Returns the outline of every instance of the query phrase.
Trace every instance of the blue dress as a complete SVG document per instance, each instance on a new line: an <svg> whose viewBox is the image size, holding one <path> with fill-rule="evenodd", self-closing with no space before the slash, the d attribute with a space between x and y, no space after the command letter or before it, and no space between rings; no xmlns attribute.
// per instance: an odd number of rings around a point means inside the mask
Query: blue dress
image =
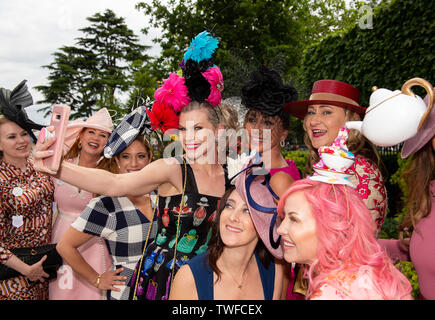
<svg viewBox="0 0 435 320"><path fill-rule="evenodd" d="M187 263L191 270L194 277L198 298L200 300L214 300L213 279L213 272L208 263L208 251L195 257L188 262ZM254 252L259 271L264 293L265 300L272 300L273 296L275 277L275 265L272 260L267 269L258 257L257 251Z"/></svg>

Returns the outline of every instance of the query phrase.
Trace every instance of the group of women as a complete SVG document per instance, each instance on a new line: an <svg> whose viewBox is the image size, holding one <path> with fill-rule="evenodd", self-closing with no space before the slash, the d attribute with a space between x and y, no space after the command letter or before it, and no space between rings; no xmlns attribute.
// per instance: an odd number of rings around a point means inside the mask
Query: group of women
<svg viewBox="0 0 435 320"><path fill-rule="evenodd" d="M319 147L333 145L347 121L361 119L366 109L359 105L359 91L348 83L332 80L320 80L314 83L310 100L297 101L297 91L291 86L285 85L277 72L263 65L254 71L242 90L242 103L247 109L243 124L255 153L235 170L230 167L231 159L224 165L207 161L210 152L218 153L218 148L209 148L220 139L207 139L205 132L213 132L217 138L221 129L237 129L231 105L221 104L222 76L211 60L216 45L206 32L199 37L209 40L206 54L197 55L198 41L187 50L181 65L183 76L172 74L156 92L152 113L159 108L177 116L182 155L154 160L147 136L149 110L141 106L126 116L115 129L108 112L103 108L85 121L76 121L69 124L65 141L65 155L56 174L45 168L41 160L52 155L48 148L56 138L40 139L32 153L31 129L36 127L27 117L17 116L29 105L27 88L23 85L12 92L2 88L0 126L1 207L0 214L0 262L19 272L21 276L0 280L0 299L144 299L148 300L191 299L410 299L411 287L408 280L395 268L391 259L407 259L406 241L383 241L375 239L384 221L387 205L387 196L376 148L359 133L350 130L344 143L355 160L346 172L350 178L344 185L312 180L313 165L320 162ZM425 186L409 184L419 193L410 193L410 218L417 232L412 233L411 252L427 253L432 224L435 139L433 111L423 130L414 137L420 143L408 142L412 147L405 156L416 154L409 171L413 176L424 169ZM42 261L27 266L13 254L13 249L43 245L55 242L64 264L48 287ZM290 129L289 116L302 118L309 155L304 180L292 159L284 159L281 150ZM434 289L426 285L435 262L418 258L416 268L419 276L422 298L435 299ZM17 216L22 216L23 223L17 224ZM159 129L167 119L162 118Z"/></svg>

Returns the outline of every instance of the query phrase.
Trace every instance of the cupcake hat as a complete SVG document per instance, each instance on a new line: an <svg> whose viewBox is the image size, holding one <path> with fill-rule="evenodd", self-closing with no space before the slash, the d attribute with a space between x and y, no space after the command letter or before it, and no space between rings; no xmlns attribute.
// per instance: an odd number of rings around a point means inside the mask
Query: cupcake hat
<svg viewBox="0 0 435 320"><path fill-rule="evenodd" d="M147 110L151 125L154 130L158 129L164 132L172 128L178 128L178 115L184 107L188 105L191 101L196 101L201 103L205 101L209 103L214 107L218 106L221 101L221 93L224 88L222 75L219 68L212 63L213 57L218 46L219 41L208 32L204 30L193 39L180 64L181 72L175 73L171 73L168 78L163 80L162 86L156 90L154 96L155 100L152 106L152 110Z"/></svg>
<svg viewBox="0 0 435 320"><path fill-rule="evenodd" d="M348 150L347 145L348 135L350 130L344 125L340 130L338 135L331 146L323 146L318 149L318 153L320 157L320 161L314 164L313 168L315 172L313 176L309 177L309 179L323 182L331 184L339 184L348 185L354 188L356 187L350 182L349 178L353 173L348 169L353 165L355 157L353 153Z"/></svg>

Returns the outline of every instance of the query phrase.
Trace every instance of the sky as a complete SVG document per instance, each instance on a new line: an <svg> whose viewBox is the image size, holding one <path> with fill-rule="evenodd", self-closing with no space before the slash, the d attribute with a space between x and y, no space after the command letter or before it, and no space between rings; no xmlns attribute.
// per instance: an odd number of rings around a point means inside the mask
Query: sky
<svg viewBox="0 0 435 320"><path fill-rule="evenodd" d="M151 41L159 31L149 27L149 32L146 36L139 31L149 22L144 13L135 9L135 5L141 1L137 0L22 0L15 1L0 0L0 86L11 90L24 79L28 80L27 84L34 101L42 100L43 96L32 87L47 84L48 70L41 67L53 62L53 53L63 46L75 44L75 39L84 34L77 30L91 24L85 19L98 12L102 13L107 9L113 10L116 15L124 18L127 25L140 39L139 44L153 46L147 53L152 56L159 56L160 48ZM26 108L29 118L42 124L48 124L49 120L44 118L37 110L42 107L36 105Z"/></svg>

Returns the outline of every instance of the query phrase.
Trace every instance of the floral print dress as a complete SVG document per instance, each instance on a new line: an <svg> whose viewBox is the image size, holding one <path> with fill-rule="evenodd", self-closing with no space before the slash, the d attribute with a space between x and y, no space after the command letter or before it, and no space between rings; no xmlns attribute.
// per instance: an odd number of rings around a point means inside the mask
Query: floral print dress
<svg viewBox="0 0 435 320"><path fill-rule="evenodd" d="M370 160L360 155L355 156L355 163L351 166L350 171L355 174L348 179L356 186L356 190L361 198L368 208L371 215L376 224L378 233L381 229L384 221L388 204L386 187L381 173L378 167Z"/></svg>

